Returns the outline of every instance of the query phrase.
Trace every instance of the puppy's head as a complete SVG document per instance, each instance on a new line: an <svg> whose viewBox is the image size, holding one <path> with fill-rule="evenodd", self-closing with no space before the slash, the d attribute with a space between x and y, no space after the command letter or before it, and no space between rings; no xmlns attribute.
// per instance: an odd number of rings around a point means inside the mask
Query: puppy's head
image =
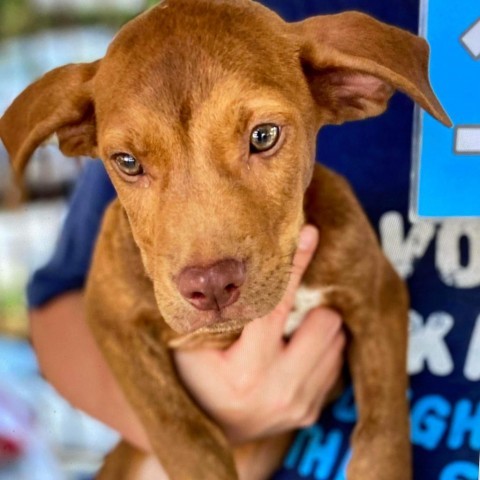
<svg viewBox="0 0 480 480"><path fill-rule="evenodd" d="M99 156L103 161L126 212L146 270L153 283L159 307L167 322L177 331L188 332L195 330L220 331L238 327L247 321L271 310L279 302L289 277L291 263L303 217L303 196L311 178L316 134L322 125L361 119L382 113L395 89L404 91L445 124L449 122L428 83L428 47L422 39L358 13L318 17L290 25L257 3L246 0L168 0L127 24L117 35L104 58L91 64L68 65L52 71L26 89L0 119L0 135L10 154L15 171L21 173L35 148L54 132L65 155Z"/></svg>

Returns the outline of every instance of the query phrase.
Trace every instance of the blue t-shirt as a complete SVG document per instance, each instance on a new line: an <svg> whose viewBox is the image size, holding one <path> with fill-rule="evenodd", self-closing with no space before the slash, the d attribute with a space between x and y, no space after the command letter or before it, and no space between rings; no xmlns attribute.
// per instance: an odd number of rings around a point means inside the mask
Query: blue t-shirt
<svg viewBox="0 0 480 480"><path fill-rule="evenodd" d="M46 265L35 272L27 287L27 296L28 302L31 307L39 306L58 295L64 292L83 288L93 251L96 238L104 212L109 203L114 199L116 194L101 162L97 160L88 163L77 182L69 204L69 211L52 257Z"/></svg>
<svg viewBox="0 0 480 480"><path fill-rule="evenodd" d="M318 160L346 176L352 184L381 240L384 249L397 270L408 282L411 293L409 371L411 378L411 414L415 480L473 480L478 478L478 452L480 448L480 288L480 223L474 220L409 223L407 213L408 205L413 105L405 96L397 95L392 98L389 110L380 117L339 127L325 127L319 135L317 153ZM82 287L102 212L114 193L99 162L92 162L87 168L73 196L70 213L56 252L51 262L34 276L28 290L30 303L37 306L65 290ZM349 455L348 442L356 417L350 388L340 399L324 410L317 425L299 432L274 480L342 480ZM287 20L299 20L307 16L355 9L414 32L418 29L418 0L263 0L265 4L277 11Z"/></svg>

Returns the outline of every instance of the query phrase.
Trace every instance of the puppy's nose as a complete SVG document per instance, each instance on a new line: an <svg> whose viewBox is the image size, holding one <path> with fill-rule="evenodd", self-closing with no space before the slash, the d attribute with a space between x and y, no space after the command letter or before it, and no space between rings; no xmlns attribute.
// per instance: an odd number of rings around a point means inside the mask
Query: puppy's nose
<svg viewBox="0 0 480 480"><path fill-rule="evenodd" d="M200 310L220 310L237 301L240 295L240 288L243 284L245 280L245 267L244 263L233 259L225 259L214 264L208 267L187 267L180 274L177 279L177 285L180 292L185 299L195 307Z"/></svg>

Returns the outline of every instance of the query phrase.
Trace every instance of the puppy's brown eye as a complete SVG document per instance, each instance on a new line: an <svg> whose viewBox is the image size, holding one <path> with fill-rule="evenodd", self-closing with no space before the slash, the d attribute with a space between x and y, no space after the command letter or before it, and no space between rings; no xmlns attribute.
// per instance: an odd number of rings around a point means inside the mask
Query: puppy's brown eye
<svg viewBox="0 0 480 480"><path fill-rule="evenodd" d="M264 152L273 148L276 144L280 136L280 127L274 124L263 124L254 128L251 134L250 141L250 152L253 153Z"/></svg>
<svg viewBox="0 0 480 480"><path fill-rule="evenodd" d="M129 176L137 176L143 174L143 168L141 164L131 155L126 153L117 153L112 156L113 161L114 161L119 169L125 174Z"/></svg>

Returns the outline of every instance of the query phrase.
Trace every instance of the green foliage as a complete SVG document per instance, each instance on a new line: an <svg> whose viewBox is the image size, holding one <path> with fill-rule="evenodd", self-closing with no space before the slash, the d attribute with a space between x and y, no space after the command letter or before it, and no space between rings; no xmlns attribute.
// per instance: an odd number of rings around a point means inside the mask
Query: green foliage
<svg viewBox="0 0 480 480"><path fill-rule="evenodd" d="M12 289L0 289L0 334L10 334L23 336L27 334L28 329L27 314L24 295L23 288Z"/></svg>
<svg viewBox="0 0 480 480"><path fill-rule="evenodd" d="M27 0L0 0L0 37L3 37L12 34L12 32L18 32L23 30L28 27L29 19L29 5Z"/></svg>
<svg viewBox="0 0 480 480"><path fill-rule="evenodd" d="M64 8L52 12L46 13L35 11L34 6L30 0L0 0L0 39L18 35L24 35L48 28L101 24L115 28L119 27L131 18L132 14L112 7L100 8L90 11L79 12ZM158 3L158 0L144 0L146 8Z"/></svg>

